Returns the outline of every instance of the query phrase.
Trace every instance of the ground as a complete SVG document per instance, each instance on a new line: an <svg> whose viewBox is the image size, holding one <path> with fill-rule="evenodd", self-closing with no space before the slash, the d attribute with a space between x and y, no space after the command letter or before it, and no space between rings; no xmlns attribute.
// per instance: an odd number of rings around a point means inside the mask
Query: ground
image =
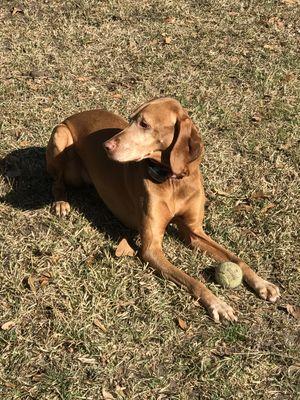
<svg viewBox="0 0 300 400"><path fill-rule="evenodd" d="M0 150L2 174L0 180L0 250L1 254L0 275L0 394L4 400L23 399L53 400L58 399L179 399L296 399L299 379L299 321L287 312L286 305L299 305L299 250L297 246L299 199L299 4L298 0L259 1L167 0L141 1L115 0L25 1L19 2L2 0L0 8L1 31L0 132ZM234 324L217 325L209 318L204 309L183 290L159 277L137 258L115 258L114 251L125 230L105 208L92 189L71 190L72 213L67 219L59 220L50 213L51 181L45 171L45 147L53 126L70 114L87 109L102 107L126 116L144 100L165 95L176 97L189 111L205 142L206 153L202 166L208 200L206 229L214 238L244 259L262 276L280 287L282 297L276 305L259 300L245 285L233 290L222 290L214 281L212 259L185 248L171 227L163 246L170 260L194 276L204 276L208 286L238 311L239 321Z"/></svg>

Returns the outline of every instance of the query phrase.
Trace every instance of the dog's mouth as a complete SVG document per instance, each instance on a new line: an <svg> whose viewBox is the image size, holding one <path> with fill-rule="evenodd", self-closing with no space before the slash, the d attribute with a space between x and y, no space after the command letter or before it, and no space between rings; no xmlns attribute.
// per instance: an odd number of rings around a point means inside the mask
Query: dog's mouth
<svg viewBox="0 0 300 400"><path fill-rule="evenodd" d="M105 149L107 154L109 158L117 162L123 163L134 162L139 162L145 159L152 158L156 160L160 160L161 156L161 150L158 149L150 151L150 152L143 155L139 157L133 158L132 159L129 157L127 158L125 154L123 155L125 156L121 157L113 152L109 151L110 150Z"/></svg>
<svg viewBox="0 0 300 400"><path fill-rule="evenodd" d="M144 155L143 156L133 160L135 162L139 162L143 160L144 159L151 157L152 154L159 150L154 150L152 151L151 152Z"/></svg>
<svg viewBox="0 0 300 400"><path fill-rule="evenodd" d="M153 157L156 158L153 156L157 155L156 156L162 151L158 149L157 150L153 150L139 158L132 160L134 162L138 162L146 159L147 158Z"/></svg>

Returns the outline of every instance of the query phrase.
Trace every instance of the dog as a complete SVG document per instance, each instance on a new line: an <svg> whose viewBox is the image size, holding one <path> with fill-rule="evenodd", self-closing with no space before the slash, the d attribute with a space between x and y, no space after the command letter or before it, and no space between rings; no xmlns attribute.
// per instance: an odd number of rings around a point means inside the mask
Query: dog
<svg viewBox="0 0 300 400"><path fill-rule="evenodd" d="M218 298L198 279L190 276L168 261L162 250L162 241L166 228L171 221L177 225L180 236L191 248L203 250L219 262L231 261L239 265L243 273L243 279L261 299L275 302L280 296L278 287L258 276L245 262L209 237L203 229L205 197L202 177L199 166L203 157L204 147L200 134L186 111L177 100L170 98L158 98L145 103L136 109L130 118L129 123L123 118L105 110L95 110L85 111L71 116L55 127L48 144L46 153L47 169L53 179L54 212L59 216L65 216L71 211L66 194L66 185L79 186L83 184L93 184L102 200L117 218L125 225L139 232L141 239L140 257L166 278L185 288L206 308L208 313L216 323L223 320L236 321L237 317L233 309L223 301Z"/></svg>

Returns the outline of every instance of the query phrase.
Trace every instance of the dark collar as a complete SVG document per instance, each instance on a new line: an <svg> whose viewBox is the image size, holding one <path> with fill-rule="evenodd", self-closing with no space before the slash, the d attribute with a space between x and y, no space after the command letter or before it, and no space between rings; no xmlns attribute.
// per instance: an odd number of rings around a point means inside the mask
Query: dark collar
<svg viewBox="0 0 300 400"><path fill-rule="evenodd" d="M149 159L147 159L147 170L151 178L155 181L159 183L161 183L165 181L170 178L175 179L177 178L172 172L170 169L159 163L153 160Z"/></svg>

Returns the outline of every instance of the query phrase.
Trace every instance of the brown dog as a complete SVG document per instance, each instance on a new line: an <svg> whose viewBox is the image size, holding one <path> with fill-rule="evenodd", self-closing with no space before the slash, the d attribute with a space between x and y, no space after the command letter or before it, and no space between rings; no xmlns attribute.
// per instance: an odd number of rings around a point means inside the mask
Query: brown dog
<svg viewBox="0 0 300 400"><path fill-rule="evenodd" d="M71 210L66 198L65 184L78 186L84 183L92 183L107 206L125 225L138 231L141 236L141 257L166 278L184 287L205 306L211 317L218 323L221 318L233 321L237 319L232 308L218 298L198 280L191 277L170 263L166 258L162 250L162 241L167 225L172 221L177 224L179 232L185 241L194 248L203 250L219 262L230 261L237 263L242 268L244 281L262 298L274 302L279 296L279 290L276 286L261 278L243 261L214 241L202 231L205 198L199 166L203 153L203 145L199 133L186 112L176 100L169 98L161 98L143 104L134 112L129 125L124 119L109 112L101 110L86 111L69 117L54 129L47 148L47 170L53 177L54 210L59 217L65 215Z"/></svg>

